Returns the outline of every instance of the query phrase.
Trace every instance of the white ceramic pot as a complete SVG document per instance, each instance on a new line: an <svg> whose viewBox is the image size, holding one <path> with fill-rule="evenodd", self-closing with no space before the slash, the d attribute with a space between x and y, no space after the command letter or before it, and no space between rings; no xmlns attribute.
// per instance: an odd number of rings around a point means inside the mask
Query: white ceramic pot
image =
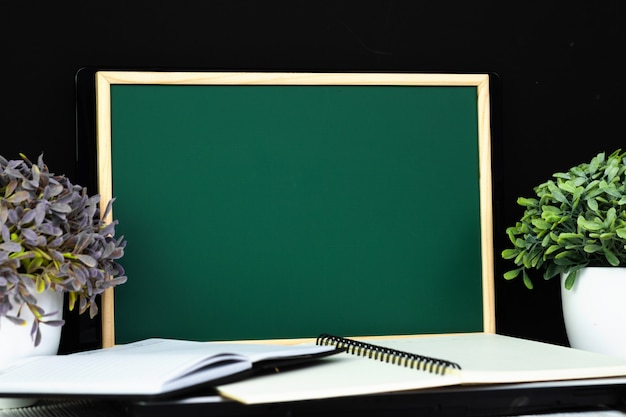
<svg viewBox="0 0 626 417"><path fill-rule="evenodd" d="M35 355L55 355L58 350L61 334L61 327L41 325L41 343L35 347L31 337L30 332L33 321L33 315L27 308L23 308L20 317L27 321L26 326L17 326L4 317L0 317L0 368L7 366L18 359ZM38 304L47 313L57 311L55 315L49 317L50 320L61 320L63 311L63 294L51 291L46 291L37 295ZM37 400L26 398L0 398L0 409L22 407L33 404ZM16 314L14 309L10 314Z"/></svg>
<svg viewBox="0 0 626 417"><path fill-rule="evenodd" d="M561 283L562 305L567 335L571 346L575 348L618 356L626 358L626 267L588 267L580 270L572 289L567 291L563 285L565 277L561 276Z"/></svg>

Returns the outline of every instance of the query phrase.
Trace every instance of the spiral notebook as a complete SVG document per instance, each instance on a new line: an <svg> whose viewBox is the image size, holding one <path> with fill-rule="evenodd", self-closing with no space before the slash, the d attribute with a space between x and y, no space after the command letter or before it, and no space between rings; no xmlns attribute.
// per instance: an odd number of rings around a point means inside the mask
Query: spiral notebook
<svg viewBox="0 0 626 417"><path fill-rule="evenodd" d="M501 335L484 333L472 333L421 337L396 337L371 340L355 340L325 335L320 336L316 343L340 346L347 351L328 358L315 366L218 386L217 391L225 397L246 404L254 404L321 399L449 387L457 387L582 380L593 378L626 377L626 359L593 353L545 343Z"/></svg>
<svg viewBox="0 0 626 417"><path fill-rule="evenodd" d="M444 359L412 353L361 341L328 334L322 334L316 340L316 345L325 346L333 346L350 354L391 364L426 372L442 375L456 373L461 370L461 366L454 362Z"/></svg>

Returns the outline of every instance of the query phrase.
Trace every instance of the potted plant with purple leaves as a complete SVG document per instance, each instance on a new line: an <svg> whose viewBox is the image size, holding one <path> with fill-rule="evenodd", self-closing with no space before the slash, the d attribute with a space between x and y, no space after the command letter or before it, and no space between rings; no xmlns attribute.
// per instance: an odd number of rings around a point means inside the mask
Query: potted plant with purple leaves
<svg viewBox="0 0 626 417"><path fill-rule="evenodd" d="M60 333L64 297L67 293L68 310L78 309L81 314L87 312L92 318L98 314L97 297L105 291L126 281L123 267L117 262L124 255L125 239L115 237L116 220L106 224L103 220L111 209L112 200L101 214L99 195L88 196L86 188L73 184L67 177L50 172L41 155L35 164L23 154L21 159L10 161L0 155L0 366L6 362L12 350L18 357L32 346L37 354L56 354ZM11 343L3 342L3 337L10 337ZM52 347L42 348L46 343Z"/></svg>

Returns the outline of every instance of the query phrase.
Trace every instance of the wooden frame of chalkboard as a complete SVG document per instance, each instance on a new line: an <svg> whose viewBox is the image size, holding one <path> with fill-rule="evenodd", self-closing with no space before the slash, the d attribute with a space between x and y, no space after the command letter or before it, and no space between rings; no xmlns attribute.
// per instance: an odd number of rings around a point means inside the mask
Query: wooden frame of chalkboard
<svg viewBox="0 0 626 417"><path fill-rule="evenodd" d="M116 197L110 219L116 218L128 244L122 263L127 270L129 282L102 296L102 346L154 336L209 340L307 338L326 331L347 336L483 331L495 332L493 264L489 74L167 72L163 71L99 71L95 73L98 190L104 204Z"/></svg>

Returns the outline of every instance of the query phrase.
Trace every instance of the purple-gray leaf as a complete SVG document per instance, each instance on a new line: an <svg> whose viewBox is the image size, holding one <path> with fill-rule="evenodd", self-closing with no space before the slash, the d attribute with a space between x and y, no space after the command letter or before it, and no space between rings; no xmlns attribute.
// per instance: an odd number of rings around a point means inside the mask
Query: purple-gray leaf
<svg viewBox="0 0 626 417"><path fill-rule="evenodd" d="M16 192L8 198L7 197L7 201L13 204L18 204L23 202L29 199L31 195L29 191L23 190L21 190Z"/></svg>
<svg viewBox="0 0 626 417"><path fill-rule="evenodd" d="M31 229L22 229L21 232L22 237L27 241L31 243L36 243L39 236L36 232Z"/></svg>
<svg viewBox="0 0 626 417"><path fill-rule="evenodd" d="M64 325L66 321L62 320L51 320L49 321L42 322L45 324L49 326L56 327L60 327Z"/></svg>
<svg viewBox="0 0 626 417"><path fill-rule="evenodd" d="M7 315L6 318L15 325L19 326L23 326L27 324L26 320L23 319L18 317L12 316Z"/></svg>
<svg viewBox="0 0 626 417"><path fill-rule="evenodd" d="M78 297L81 313L89 310L92 316L98 312L96 297L108 288L121 284L126 281L123 268L116 261L123 256L126 242L122 237L114 241L116 221L104 222L100 216L100 195L89 196L86 188L73 184L67 177L51 173L40 155L35 166L24 154L21 160L9 160L0 156L0 243L0 317L6 317L13 304L36 311L36 317L30 330L34 342L37 346L41 340L40 324L55 326L63 324L62 320L46 320L51 314L38 305L35 296L43 278L44 287L61 292L71 292ZM17 314L8 319L15 323L25 323ZM109 212L113 201L107 201L105 213Z"/></svg>
<svg viewBox="0 0 626 417"><path fill-rule="evenodd" d="M58 202L59 203L53 203L50 208L54 211L58 213L62 213L65 214L69 213L73 210L72 209L70 205L66 203L62 203Z"/></svg>
<svg viewBox="0 0 626 417"><path fill-rule="evenodd" d="M8 252L18 252L22 251L22 247L19 243L8 241L10 242L5 242L0 244L0 250L2 250Z"/></svg>

